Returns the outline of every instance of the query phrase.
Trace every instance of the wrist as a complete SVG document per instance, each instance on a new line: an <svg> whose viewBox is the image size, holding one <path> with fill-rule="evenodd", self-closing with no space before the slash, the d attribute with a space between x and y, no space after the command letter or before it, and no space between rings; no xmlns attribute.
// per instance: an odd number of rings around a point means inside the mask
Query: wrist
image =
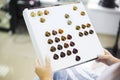
<svg viewBox="0 0 120 80"><path fill-rule="evenodd" d="M46 78L40 78L40 80L53 80L53 79L49 77L44 77Z"/></svg>
<svg viewBox="0 0 120 80"><path fill-rule="evenodd" d="M44 78L46 79L40 79L43 80L53 80L49 78Z"/></svg>
<svg viewBox="0 0 120 80"><path fill-rule="evenodd" d="M120 59L116 58L115 57L114 62L113 64L119 62L120 62Z"/></svg>
<svg viewBox="0 0 120 80"><path fill-rule="evenodd" d="M120 59L117 59L116 57L116 63L119 62L120 62Z"/></svg>

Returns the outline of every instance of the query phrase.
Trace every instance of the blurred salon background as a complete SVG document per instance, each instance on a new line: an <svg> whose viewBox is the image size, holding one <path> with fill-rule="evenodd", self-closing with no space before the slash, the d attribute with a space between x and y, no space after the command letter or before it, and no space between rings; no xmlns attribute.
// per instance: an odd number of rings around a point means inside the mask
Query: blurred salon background
<svg viewBox="0 0 120 80"><path fill-rule="evenodd" d="M33 80L35 76L36 76L34 71L35 61L37 57L34 49L29 35L25 24L23 19L22 12L25 8L41 8L49 6L53 6L65 4L69 4L77 2L83 2L84 5L87 11L91 21L93 24L101 43L103 47L107 49L111 52L113 56L120 58L120 13L120 0L0 0L0 80ZM102 67L103 69L103 63L102 65L98 63L95 65L99 65L99 67L94 65L94 66L91 67L97 68L96 73L98 73L97 71L101 70Z"/></svg>

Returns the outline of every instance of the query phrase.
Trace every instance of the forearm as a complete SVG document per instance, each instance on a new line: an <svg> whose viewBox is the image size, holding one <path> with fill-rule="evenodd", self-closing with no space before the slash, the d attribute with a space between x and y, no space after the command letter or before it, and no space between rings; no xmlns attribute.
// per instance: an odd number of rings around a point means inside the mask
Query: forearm
<svg viewBox="0 0 120 80"><path fill-rule="evenodd" d="M97 80L120 80L120 62L118 62L114 64L111 66L107 68L109 69L106 69L103 73Z"/></svg>

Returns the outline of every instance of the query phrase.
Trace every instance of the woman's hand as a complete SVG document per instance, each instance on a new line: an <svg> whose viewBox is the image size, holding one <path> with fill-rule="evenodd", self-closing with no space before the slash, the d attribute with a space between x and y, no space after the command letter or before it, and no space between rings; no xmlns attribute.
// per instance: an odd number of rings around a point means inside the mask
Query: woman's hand
<svg viewBox="0 0 120 80"><path fill-rule="evenodd" d="M50 62L51 61L47 58L46 57L46 62L45 66L40 65L40 64L39 60L36 60L36 62L35 71L38 76L40 79L41 80L52 80L52 72Z"/></svg>
<svg viewBox="0 0 120 80"><path fill-rule="evenodd" d="M97 61L105 63L105 64L110 66L111 65L115 63L120 62L120 59L118 59L111 55L113 54L110 53L106 50L103 51L105 52L104 55L98 56L98 57Z"/></svg>

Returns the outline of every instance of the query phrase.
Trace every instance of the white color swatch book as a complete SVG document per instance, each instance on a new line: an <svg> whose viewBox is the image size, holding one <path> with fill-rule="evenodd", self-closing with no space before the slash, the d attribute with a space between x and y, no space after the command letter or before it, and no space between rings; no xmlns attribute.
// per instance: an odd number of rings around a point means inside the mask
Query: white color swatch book
<svg viewBox="0 0 120 80"><path fill-rule="evenodd" d="M82 3L73 3L75 4L71 4L56 6L43 8L31 9L26 9L23 11L23 15L27 26L28 30L36 51L37 55L39 58L40 61L44 66L45 62L45 57L47 56L50 58L51 62L52 70L55 71L59 70L73 66L86 62L90 60L96 59L98 55L103 53L103 49L100 43L93 26L89 19L88 15Z"/></svg>

